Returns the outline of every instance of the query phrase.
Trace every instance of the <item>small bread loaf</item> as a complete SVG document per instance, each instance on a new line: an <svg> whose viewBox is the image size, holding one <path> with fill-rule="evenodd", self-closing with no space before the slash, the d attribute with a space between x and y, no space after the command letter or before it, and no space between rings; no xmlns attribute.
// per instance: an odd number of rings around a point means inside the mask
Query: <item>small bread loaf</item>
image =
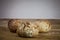
<svg viewBox="0 0 60 40"><path fill-rule="evenodd" d="M11 32L16 32L17 28L21 23L21 21L17 19L11 19L10 21L9 19L8 26L8 27Z"/></svg>
<svg viewBox="0 0 60 40"><path fill-rule="evenodd" d="M35 22L35 25L37 25L37 30L38 28L39 32L46 32L50 31L51 27L49 22L45 21L39 21Z"/></svg>
<svg viewBox="0 0 60 40"><path fill-rule="evenodd" d="M26 23L22 23L22 25L17 29L17 33L19 36L26 37L36 37L37 36L39 32L37 28L36 30L33 26L30 25L33 23L27 22Z"/></svg>

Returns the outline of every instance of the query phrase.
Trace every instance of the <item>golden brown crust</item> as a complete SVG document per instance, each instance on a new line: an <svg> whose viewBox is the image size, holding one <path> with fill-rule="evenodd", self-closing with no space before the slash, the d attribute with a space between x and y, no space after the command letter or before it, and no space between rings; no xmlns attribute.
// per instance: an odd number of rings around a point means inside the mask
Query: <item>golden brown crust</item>
<svg viewBox="0 0 60 40"><path fill-rule="evenodd" d="M34 23L36 24L38 29L39 29L39 32L46 32L50 31L51 27L49 22L47 21L38 21Z"/></svg>
<svg viewBox="0 0 60 40"><path fill-rule="evenodd" d="M11 19L10 21L9 19L8 26L9 30L12 32L16 32L17 28L20 24L21 21L16 19Z"/></svg>
<svg viewBox="0 0 60 40"><path fill-rule="evenodd" d="M39 32L38 29L35 29L34 26L31 26L32 23L31 22L27 22L23 24L25 26L20 25L22 26L17 29L17 33L19 36L28 37L36 37L37 36Z"/></svg>

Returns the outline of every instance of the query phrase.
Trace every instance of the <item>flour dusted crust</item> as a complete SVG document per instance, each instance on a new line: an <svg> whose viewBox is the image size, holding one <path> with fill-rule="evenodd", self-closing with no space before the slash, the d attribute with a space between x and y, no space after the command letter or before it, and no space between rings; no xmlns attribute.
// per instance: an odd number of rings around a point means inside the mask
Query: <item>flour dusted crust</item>
<svg viewBox="0 0 60 40"><path fill-rule="evenodd" d="M37 25L37 30L38 28L39 32L46 32L50 31L51 27L49 22L47 21L37 21L36 20L35 25Z"/></svg>
<svg viewBox="0 0 60 40"><path fill-rule="evenodd" d="M38 29L35 29L31 22L25 22L27 23L22 23L22 25L17 29L17 33L19 36L26 37L36 37L37 36L39 32Z"/></svg>
<svg viewBox="0 0 60 40"><path fill-rule="evenodd" d="M16 32L17 28L21 23L21 21L17 19L11 19L10 21L9 19L8 26L8 27L11 32Z"/></svg>

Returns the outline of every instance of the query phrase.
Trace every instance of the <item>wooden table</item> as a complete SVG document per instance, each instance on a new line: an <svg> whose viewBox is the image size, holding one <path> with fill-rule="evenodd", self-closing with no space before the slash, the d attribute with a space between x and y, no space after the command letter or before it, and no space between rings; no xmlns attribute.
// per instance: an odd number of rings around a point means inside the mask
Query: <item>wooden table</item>
<svg viewBox="0 0 60 40"><path fill-rule="evenodd" d="M16 34L18 33L11 33L8 28L7 25L8 24L8 20L0 20L0 40L60 40L60 20L48 20L50 21L52 25L51 24L52 28L51 31L47 33L41 33L35 38L28 38L20 37Z"/></svg>

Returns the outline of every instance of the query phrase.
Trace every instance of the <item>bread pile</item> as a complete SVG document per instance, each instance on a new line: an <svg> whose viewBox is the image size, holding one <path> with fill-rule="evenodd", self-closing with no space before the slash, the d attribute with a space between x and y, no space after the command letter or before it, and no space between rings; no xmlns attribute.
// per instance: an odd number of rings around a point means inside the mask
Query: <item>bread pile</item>
<svg viewBox="0 0 60 40"><path fill-rule="evenodd" d="M28 21L24 21L16 19L11 19L10 21L9 19L8 26L8 27L11 32L15 32L19 35L17 36L26 37L34 37L38 36L40 32L46 32L50 31L51 27L49 23L45 21L36 21L32 22Z"/></svg>

